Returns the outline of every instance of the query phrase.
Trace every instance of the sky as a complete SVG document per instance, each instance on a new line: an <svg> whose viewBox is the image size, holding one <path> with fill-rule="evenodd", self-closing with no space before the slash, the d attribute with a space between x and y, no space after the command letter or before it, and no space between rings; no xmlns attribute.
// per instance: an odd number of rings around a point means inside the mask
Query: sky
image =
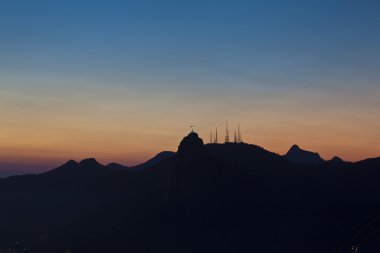
<svg viewBox="0 0 380 253"><path fill-rule="evenodd" d="M250 1L236 0L169 1L165 0L68 0L62 1L44 0L1 0L0 8L0 176L44 171L72 159L80 160L89 157L95 157L102 163L117 162L127 165L139 164L163 150L176 151L180 141L190 130L192 123L204 141L208 142L211 129L218 127L223 137L225 121L229 121L230 132L240 123L244 141L256 144L282 155L294 144L319 153L327 160L336 155L350 161L380 156L380 14L380 2L376 0L275 0Z"/></svg>

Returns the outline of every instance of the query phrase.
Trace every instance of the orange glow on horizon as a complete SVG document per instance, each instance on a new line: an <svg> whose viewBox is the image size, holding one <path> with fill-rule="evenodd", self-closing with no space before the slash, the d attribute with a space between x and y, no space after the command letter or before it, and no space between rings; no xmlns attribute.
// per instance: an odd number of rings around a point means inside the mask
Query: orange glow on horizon
<svg viewBox="0 0 380 253"><path fill-rule="evenodd" d="M196 124L196 130L204 141L208 142L210 130L218 126L221 141L224 136L225 119L229 121L231 134L240 122L244 142L260 145L270 151L283 155L294 144L298 144L301 148L317 152L326 160L338 156L350 162L380 156L380 118L374 116L377 112L376 103L377 99L376 92L359 94L346 92L337 97L334 92L296 91L285 96L280 92L276 95L268 95L266 91L254 91L249 90L230 95L227 91L216 93L206 90L202 96L198 96L196 104L190 97L195 97L193 93L158 92L153 96L147 96L144 92L131 91L122 88L114 90L105 90L96 95L88 94L80 90L76 96L63 99L55 92L41 98L39 94L26 95L22 93L1 93L0 100L4 106L0 107L0 112L3 116L0 120L2 128L0 134L0 163L15 164L44 164L56 166L70 159L78 160L93 157L105 164L115 162L129 166L141 163L162 151L176 151L180 141L190 130L189 125ZM247 94L255 94L254 100Z"/></svg>
<svg viewBox="0 0 380 253"><path fill-rule="evenodd" d="M130 166L139 164L151 158L158 153L162 151L176 151L178 145L181 140L187 133L186 131L178 132L156 132L155 134L131 133L114 133L98 135L93 132L75 132L70 135L63 136L57 133L54 138L49 132L39 135L39 139L29 138L14 140L11 135L2 136L3 141L0 150L0 163L30 165L34 167L38 164L46 168L53 168L62 164L71 159L79 161L83 159L93 157L103 164L114 162ZM370 155L374 147L368 147L366 150L360 147L360 142L350 142L347 135L346 139L341 136L337 135L335 139L330 137L325 133L316 134L310 138L310 132L312 129L300 133L297 128L278 131L269 132L268 129L257 127L250 131L245 127L243 127L243 141L249 143L259 145L270 151L280 154L285 154L292 144L298 144L304 149L317 152L326 160L330 159L334 156L338 156L348 161L355 161L375 157L376 154ZM208 142L209 133L202 129L198 131L205 143ZM224 135L223 127L220 125L220 138ZM328 137L328 141L324 140Z"/></svg>

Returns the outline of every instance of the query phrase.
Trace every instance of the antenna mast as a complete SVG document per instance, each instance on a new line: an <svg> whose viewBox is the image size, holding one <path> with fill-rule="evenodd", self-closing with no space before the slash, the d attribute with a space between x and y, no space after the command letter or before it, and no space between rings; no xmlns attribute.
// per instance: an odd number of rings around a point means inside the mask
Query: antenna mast
<svg viewBox="0 0 380 253"><path fill-rule="evenodd" d="M226 123L226 130L225 143L228 143L229 141L229 135L228 124L228 120Z"/></svg>
<svg viewBox="0 0 380 253"><path fill-rule="evenodd" d="M237 138L239 143L243 142L242 139L242 137L240 129L240 123L238 123L238 134Z"/></svg>

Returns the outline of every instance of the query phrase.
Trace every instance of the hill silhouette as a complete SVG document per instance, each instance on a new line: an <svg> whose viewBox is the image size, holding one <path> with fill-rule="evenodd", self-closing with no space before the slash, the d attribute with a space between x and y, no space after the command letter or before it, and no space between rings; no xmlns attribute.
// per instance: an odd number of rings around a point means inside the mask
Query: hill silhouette
<svg viewBox="0 0 380 253"><path fill-rule="evenodd" d="M293 145L290 149L284 156L286 158L290 161L297 163L304 164L310 164L314 165L319 164L324 162L324 161L320 156L318 153L316 153L309 151L301 149L298 145Z"/></svg>
<svg viewBox="0 0 380 253"><path fill-rule="evenodd" d="M371 235L380 225L380 219L375 219L380 212L380 186L378 182L380 175L380 157L352 163L334 161L312 164L293 162L284 157L266 150L258 146L244 143L204 144L196 133L190 133L181 142L176 153L167 156L142 169L116 169L100 164L94 159L87 159L80 162L71 161L49 172L37 175L14 176L0 181L0 203L5 203L0 210L0 247L39 253L64 252L270 252L349 252L351 246L359 244L361 252L376 252L380 247L378 234Z"/></svg>
<svg viewBox="0 0 380 253"><path fill-rule="evenodd" d="M141 164L135 166L129 167L119 164L115 163L111 163L107 165L107 167L113 170L139 170L146 169L150 167L155 165L165 159L167 159L174 156L175 154L175 152L168 151L164 151L157 154L157 155L145 162Z"/></svg>

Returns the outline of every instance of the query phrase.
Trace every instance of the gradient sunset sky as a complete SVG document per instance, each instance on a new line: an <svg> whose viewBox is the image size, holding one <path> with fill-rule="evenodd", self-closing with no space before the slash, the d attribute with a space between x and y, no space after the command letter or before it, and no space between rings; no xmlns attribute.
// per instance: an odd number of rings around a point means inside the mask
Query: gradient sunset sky
<svg viewBox="0 0 380 253"><path fill-rule="evenodd" d="M95 157L102 163L115 162L131 165L141 162L164 150L176 150L179 142L190 130L189 125L195 124L200 135L207 143L210 131L218 126L223 137L225 120L229 120L231 132L240 121L244 142L256 144L282 155L295 143L306 149L319 152L325 160L337 155L350 162L380 155L380 0L254 1L230 0L174 1L82 0L46 1L36 0L3 0L0 7L0 176L47 170L68 160Z"/></svg>

